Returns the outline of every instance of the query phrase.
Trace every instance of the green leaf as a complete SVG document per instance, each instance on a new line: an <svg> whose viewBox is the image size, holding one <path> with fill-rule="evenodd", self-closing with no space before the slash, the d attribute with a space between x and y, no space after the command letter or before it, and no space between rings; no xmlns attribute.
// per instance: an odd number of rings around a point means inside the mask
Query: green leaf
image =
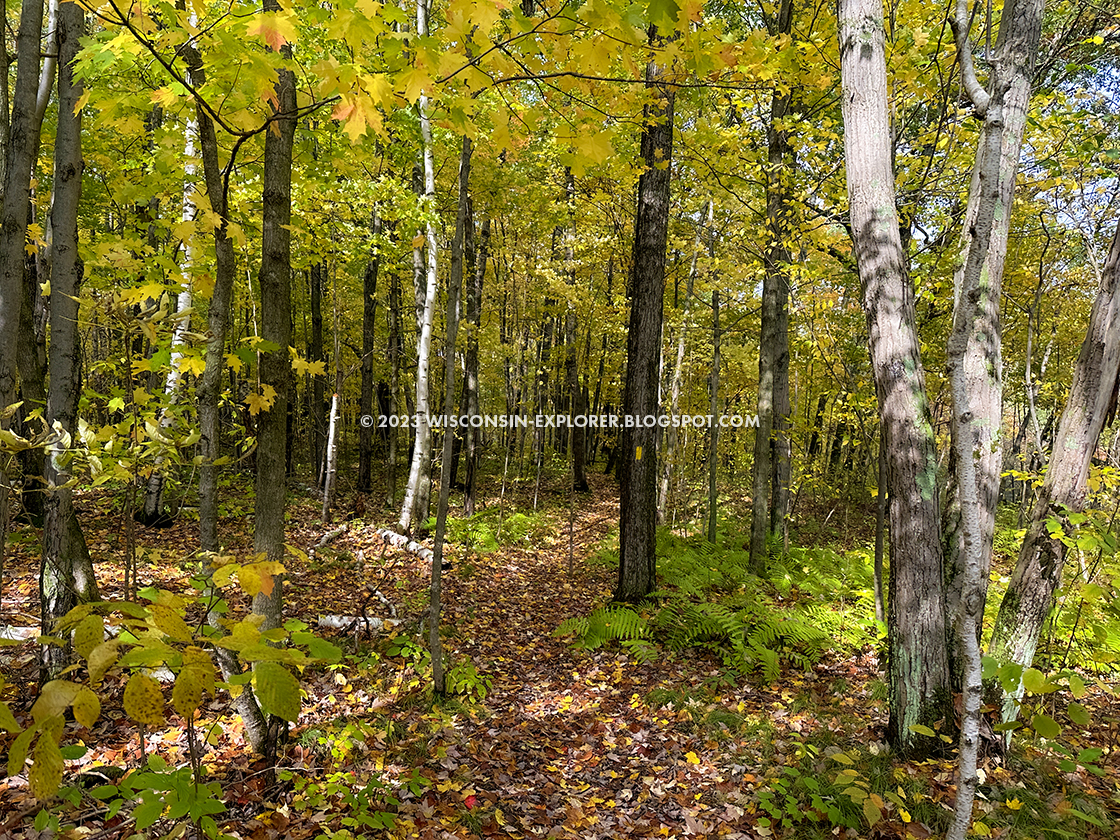
<svg viewBox="0 0 1120 840"><path fill-rule="evenodd" d="M1038 735L1049 740L1055 740L1060 736L1061 728L1058 723L1048 716L1040 714L1036 714L1032 719L1031 724Z"/></svg>
<svg viewBox="0 0 1120 840"><path fill-rule="evenodd" d="M261 661L254 666L253 678L254 688L262 710L290 722L295 722L298 718L301 705L299 682L286 668L275 662Z"/></svg>
<svg viewBox="0 0 1120 840"><path fill-rule="evenodd" d="M935 737L936 735L935 731L929 727L921 724L914 724L909 727L911 732L912 732L930 737Z"/></svg>
<svg viewBox="0 0 1120 840"><path fill-rule="evenodd" d="M1038 669L1032 668L1028 668L1023 674L1023 685L1026 690L1033 694L1037 694L1041 693L1045 690L1047 683L1045 676Z"/></svg>
<svg viewBox="0 0 1120 840"><path fill-rule="evenodd" d="M132 815L136 822L137 828L141 830L145 830L153 824L161 817L164 809L164 802L159 797L144 801L133 810Z"/></svg>
<svg viewBox="0 0 1120 840"><path fill-rule="evenodd" d="M20 733L22 730L6 702L0 702L0 729L12 733Z"/></svg>
<svg viewBox="0 0 1120 840"><path fill-rule="evenodd" d="M9 749L7 770L9 776L15 776L21 772L25 763L28 749L36 730L33 726L20 733L14 741Z"/></svg>
<svg viewBox="0 0 1120 840"><path fill-rule="evenodd" d="M1069 703L1067 709L1067 713L1070 719L1076 724L1081 726L1085 726L1089 725L1091 718L1089 713L1085 707L1080 703L1074 701Z"/></svg>
<svg viewBox="0 0 1120 840"><path fill-rule="evenodd" d="M54 795L61 784L64 762L56 742L50 732L42 732L33 751L33 764L28 774L31 792L37 799L47 799Z"/></svg>
<svg viewBox="0 0 1120 840"><path fill-rule="evenodd" d="M75 719L83 726L89 728L93 726L100 714L101 707L100 702L96 694L86 686L82 686L74 700L72 706Z"/></svg>
<svg viewBox="0 0 1120 840"><path fill-rule="evenodd" d="M1086 692L1086 687L1082 678L1076 674L1072 674L1069 679L1069 685L1070 691L1073 697L1078 700L1085 696Z"/></svg>
<svg viewBox="0 0 1120 840"><path fill-rule="evenodd" d="M104 622L102 617L98 615L86 615L74 630L73 644L76 651L83 659L88 659L92 651L104 642Z"/></svg>
<svg viewBox="0 0 1120 840"><path fill-rule="evenodd" d="M163 709L164 703L160 686L155 680L142 673L134 673L125 687L123 705L126 712L137 722L152 727L159 727L166 722Z"/></svg>

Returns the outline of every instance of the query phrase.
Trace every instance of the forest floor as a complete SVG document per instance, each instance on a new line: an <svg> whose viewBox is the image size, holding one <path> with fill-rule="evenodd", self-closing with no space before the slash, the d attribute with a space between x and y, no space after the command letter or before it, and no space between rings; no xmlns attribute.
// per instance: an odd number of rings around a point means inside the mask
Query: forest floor
<svg viewBox="0 0 1120 840"><path fill-rule="evenodd" d="M306 671L303 712L274 768L251 757L227 698L219 693L196 725L209 739L204 761L228 808L217 819L224 833L253 840L362 837L440 838L775 837L923 838L939 833L952 804L954 785L951 759L904 763L891 760L883 740L886 706L875 650L827 656L810 671L784 671L774 683L728 679L717 660L688 652L641 665L616 646L585 652L552 635L563 619L586 614L609 598L617 571L597 558L617 527L617 496L608 480L596 476L592 493L574 497L553 487L547 514L532 514L532 486L505 497L519 537L484 552L459 544L449 546L450 570L444 573L444 642L461 695L433 703L418 624L425 607L431 564L383 543L375 525L356 521L324 550L289 563L285 613L313 625L326 614L388 616L376 588L396 610L396 627L369 639L322 629L346 653L340 664ZM1033 836L1028 811L1070 820L1069 830L1036 835L1115 838L1120 805L1114 748L1089 772L1060 773L1056 761L1037 751L981 760L988 792L978 803L979 834L1008 838ZM90 731L68 724L89 751L67 764L67 783L102 784L96 766L139 767L143 762L138 731L121 709L119 690ZM195 542L194 523L185 520L163 530L137 528L141 584L182 592L193 565L179 560ZM14 532L5 575L0 626L32 626L36 620L37 542L27 525ZM82 499L103 597L119 595L121 523L107 498ZM127 807L110 819L88 791L49 805L69 838L126 838L134 832ZM0 781L0 837L28 840L57 835L41 820L23 774ZM29 642L0 650L9 683L3 697L23 721L35 696L36 648ZM173 767L187 762L185 723L172 715L169 727L147 735L144 751ZM309 499L294 504L288 539L306 551L327 532ZM224 521L233 555L249 555L252 518ZM173 820L160 820L145 835L179 836ZM5 752L12 736L0 734Z"/></svg>

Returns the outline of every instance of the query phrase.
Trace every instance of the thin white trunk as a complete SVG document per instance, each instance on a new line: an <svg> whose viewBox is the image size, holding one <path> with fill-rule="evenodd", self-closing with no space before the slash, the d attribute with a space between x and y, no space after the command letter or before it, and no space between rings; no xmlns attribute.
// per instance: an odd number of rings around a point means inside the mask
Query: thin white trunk
<svg viewBox="0 0 1120 840"><path fill-rule="evenodd" d="M337 422L339 410L339 395L337 391L333 394L330 412L327 443L325 456L326 466L321 518L324 524L329 524L331 520L330 512L334 493L337 468L337 455L336 438Z"/></svg>
<svg viewBox="0 0 1120 840"><path fill-rule="evenodd" d="M420 332L417 349L415 445L403 504L398 524L403 531L410 531L418 520L422 522L427 517L430 488L431 430L428 424L429 404L429 371L433 321L438 288L437 259L437 246L434 226L428 221L424 230L427 247L425 298L420 315ZM428 97L422 93L417 102L423 149L424 204L430 208L435 192L435 179ZM425 0L418 0L416 9L418 34L425 36L428 31L428 10Z"/></svg>

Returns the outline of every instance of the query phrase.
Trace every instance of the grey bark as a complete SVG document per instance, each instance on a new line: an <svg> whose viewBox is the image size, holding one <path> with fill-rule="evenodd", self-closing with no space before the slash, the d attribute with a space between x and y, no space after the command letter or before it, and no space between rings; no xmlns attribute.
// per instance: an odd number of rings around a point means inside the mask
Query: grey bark
<svg viewBox="0 0 1120 840"><path fill-rule="evenodd" d="M645 109L640 149L645 168L639 179L632 262L629 286L630 309L623 414L638 418L659 413L659 368L670 191L675 88L663 84L665 69L652 60L646 67L646 86L655 98ZM618 581L614 596L617 601L637 601L648 595L656 586L657 428L623 428L620 445L620 557ZM656 42L656 29L651 27L650 40Z"/></svg>
<svg viewBox="0 0 1120 840"><path fill-rule="evenodd" d="M942 719L952 720L937 489L937 459L915 322L913 286L907 277L896 209L886 71L883 7L877 0L840 0L839 17L845 157L853 239L869 332L871 360L888 454L887 481L890 498L890 574L888 608L888 670L890 689L889 741L902 754L921 754L926 748L911 729L914 724L931 725Z"/></svg>
<svg viewBox="0 0 1120 840"><path fill-rule="evenodd" d="M486 266L489 259L490 235L490 219L482 221L475 270L465 297L464 314L470 326L466 345L464 386L468 415L473 416L480 414L479 389L479 334L481 327L482 299ZM481 449L481 430L473 427L467 429L466 448L466 464L464 494L464 515L470 517L475 513L477 475Z"/></svg>
<svg viewBox="0 0 1120 840"><path fill-rule="evenodd" d="M709 542L716 543L718 512L718 452L719 434L718 413L718 396L720 377L720 348L721 334L719 292L715 290L712 292L713 344L713 354L709 385L709 414L712 419L709 431L708 474L708 519L706 535Z"/></svg>
<svg viewBox="0 0 1120 840"><path fill-rule="evenodd" d="M1086 336L1075 366L1071 388L1061 418L1045 480L1041 487L1011 581L1000 605L988 652L1000 662L1014 662L1027 667L1032 665L1043 625L1052 607L1054 594L1060 585L1066 557L1066 546L1049 532L1048 521L1055 517L1067 533L1071 530L1067 514L1080 511L1086 501L1088 472L1115 391L1120 370L1120 228L1116 230L1100 280L1099 290L1092 309ZM1015 720L1022 691L1022 685L1003 699L1002 715L1005 720Z"/></svg>
<svg viewBox="0 0 1120 840"><path fill-rule="evenodd" d="M375 209L372 216L371 225L372 243L363 278L363 312L361 374L360 412L364 416L373 416L374 374L374 356L376 352L376 318L377 308L376 297L380 266L380 237L382 224L379 212ZM367 493L372 489L373 440L374 427L361 424L359 434L359 464L357 486L358 492Z"/></svg>
<svg viewBox="0 0 1120 840"><path fill-rule="evenodd" d="M767 238L763 260L765 269L761 313L761 333L759 349L758 424L755 434L752 468L752 517L749 564L756 573L764 575L768 557L768 542L783 532L789 501L789 396L788 307L790 263L788 218L789 210L787 158L791 153L788 131L783 123L791 111L792 90L776 87L772 95L770 119L767 128L766 202ZM790 34L792 26L792 0L781 0L775 34Z"/></svg>

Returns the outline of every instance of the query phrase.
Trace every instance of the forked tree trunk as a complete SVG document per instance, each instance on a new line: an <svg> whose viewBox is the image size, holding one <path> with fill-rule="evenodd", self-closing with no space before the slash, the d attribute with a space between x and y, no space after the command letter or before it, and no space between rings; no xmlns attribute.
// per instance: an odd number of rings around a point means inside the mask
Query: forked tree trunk
<svg viewBox="0 0 1120 840"><path fill-rule="evenodd" d="M960 258L954 277L955 298L960 306L963 288L972 283L977 292L976 313L962 361L976 443L979 517L980 596L985 599L1003 462L1002 419L1002 364L1000 306L1003 271L1011 220L1013 197L1041 29L1044 0L1009 0L1002 15L987 94L991 102L980 136L963 227ZM950 621L955 623L960 611L964 574L964 531L956 465L957 447L950 449L950 469L943 516L945 548L946 607ZM960 650L954 633L949 656L955 691L961 686ZM951 435L959 433L959 413L954 411L950 425ZM979 278L974 284L965 275L970 271ZM965 38L968 22L958 24Z"/></svg>
<svg viewBox="0 0 1120 840"><path fill-rule="evenodd" d="M661 83L666 70L653 60L646 67L646 85L655 100L645 108L641 142L641 155L645 168L639 179L632 265L629 286L630 309L623 414L639 419L659 414L659 367L670 191L675 88ZM622 429L620 451L620 551L619 576L614 598L621 601L637 601L647 596L656 587L657 440L658 428L635 427ZM658 42L655 27L650 27L650 43Z"/></svg>
<svg viewBox="0 0 1120 840"><path fill-rule="evenodd" d="M1026 667L1032 665L1044 622L1052 609L1054 594L1060 585L1067 549L1060 537L1073 531L1067 516L1084 508L1090 464L1116 390L1120 363L1120 230L1118 226L1101 277L1086 336L1074 369L1073 379L1042 488L1039 493L1013 575L998 612L989 652L996 660L1014 662ZM1002 715L1005 720L1016 719L1022 686L1004 698ZM1064 533L1054 536L1051 531L1051 519L1060 523Z"/></svg>
<svg viewBox="0 0 1120 840"><path fill-rule="evenodd" d="M911 727L917 724L931 726L939 720L952 720L937 489L937 458L915 323L913 287L906 273L895 201L882 4L876 0L840 0L839 17L845 156L853 238L868 325L872 366L888 454L887 474L890 499L890 574L888 612L890 708L889 741L902 754L919 754L928 749Z"/></svg>

